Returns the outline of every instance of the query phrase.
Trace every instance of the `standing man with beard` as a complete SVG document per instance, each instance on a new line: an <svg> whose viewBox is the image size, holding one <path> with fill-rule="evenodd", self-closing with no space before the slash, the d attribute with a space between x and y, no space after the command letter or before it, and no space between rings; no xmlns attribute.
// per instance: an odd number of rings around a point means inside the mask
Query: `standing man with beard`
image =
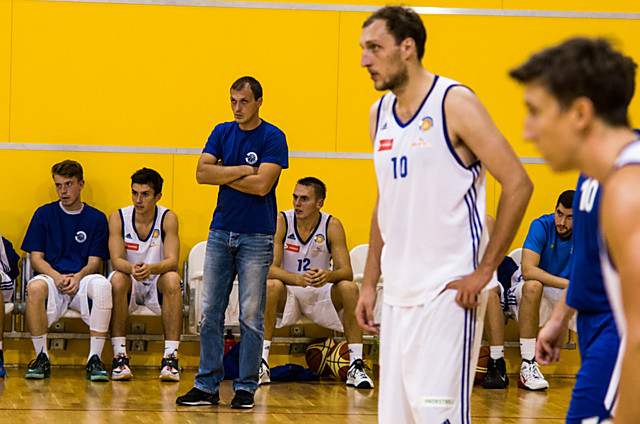
<svg viewBox="0 0 640 424"><path fill-rule="evenodd" d="M421 65L427 34L420 18L411 8L388 6L377 11L364 22L360 43L363 49L361 65L367 68L377 90L391 90L370 109L370 135L373 146L378 189L378 197L372 218L369 248L360 298L356 311L359 323L367 332L380 333L380 366L379 422L469 423L470 419L471 372L476 328L482 324L481 292L485 289L514 238L532 191L532 184L517 157L473 91L452 80L432 74ZM495 227L489 242L484 222L486 213L486 169L502 184ZM376 300L376 284L382 273L385 280L384 301L381 324L374 322L373 311Z"/></svg>

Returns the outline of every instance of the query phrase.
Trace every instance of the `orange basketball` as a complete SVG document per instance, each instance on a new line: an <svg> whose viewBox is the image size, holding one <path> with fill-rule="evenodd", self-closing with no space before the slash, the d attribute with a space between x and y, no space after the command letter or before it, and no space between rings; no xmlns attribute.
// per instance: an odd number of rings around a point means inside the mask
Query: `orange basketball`
<svg viewBox="0 0 640 424"><path fill-rule="evenodd" d="M326 366L330 351L335 344L332 338L328 338L316 343L312 344L307 347L305 355L308 367L316 374L321 376L324 375L330 375L331 373L330 369Z"/></svg>
<svg viewBox="0 0 640 424"><path fill-rule="evenodd" d="M342 341L336 345L331 349L327 363L328 367L331 371L334 376L339 378L342 380L346 380L350 364L350 356L349 347L346 341Z"/></svg>
<svg viewBox="0 0 640 424"><path fill-rule="evenodd" d="M479 354L474 381L475 384L481 384L487 372L487 368L490 355L490 348L486 346L482 346L480 349Z"/></svg>

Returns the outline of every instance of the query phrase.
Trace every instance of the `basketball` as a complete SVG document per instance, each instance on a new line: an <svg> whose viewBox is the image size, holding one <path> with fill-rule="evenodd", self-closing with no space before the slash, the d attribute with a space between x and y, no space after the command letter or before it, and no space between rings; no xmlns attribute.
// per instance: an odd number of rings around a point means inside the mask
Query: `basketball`
<svg viewBox="0 0 640 424"><path fill-rule="evenodd" d="M336 345L332 348L327 362L330 369L334 376L346 381L350 363L350 356L349 347L346 341L342 341Z"/></svg>
<svg viewBox="0 0 640 424"><path fill-rule="evenodd" d="M488 362L490 355L490 349L486 346L482 346L480 349L479 354L474 381L475 384L481 384L487 372L487 368Z"/></svg>
<svg viewBox="0 0 640 424"><path fill-rule="evenodd" d="M307 365L315 374L320 376L325 375L330 375L331 373L330 369L326 366L330 351L335 344L335 342L330 337L319 342L309 345L306 350L305 356Z"/></svg>

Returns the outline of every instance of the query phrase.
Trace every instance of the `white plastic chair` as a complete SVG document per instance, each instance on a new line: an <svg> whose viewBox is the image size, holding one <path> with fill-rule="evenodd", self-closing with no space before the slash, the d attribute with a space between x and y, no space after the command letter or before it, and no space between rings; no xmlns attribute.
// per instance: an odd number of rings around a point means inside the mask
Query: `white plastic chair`
<svg viewBox="0 0 640 424"><path fill-rule="evenodd" d="M357 283L359 289L360 289L369 248L368 244L363 244L355 247L350 251L350 255L354 281ZM375 322L380 323L383 299L383 277L381 276L376 286L377 298L374 310L374 318Z"/></svg>

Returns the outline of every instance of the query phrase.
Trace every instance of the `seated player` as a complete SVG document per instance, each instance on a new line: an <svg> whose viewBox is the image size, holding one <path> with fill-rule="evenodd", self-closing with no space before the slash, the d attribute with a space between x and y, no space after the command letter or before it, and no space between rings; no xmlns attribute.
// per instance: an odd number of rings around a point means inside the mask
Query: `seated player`
<svg viewBox="0 0 640 424"><path fill-rule="evenodd" d="M518 387L536 391L548 389L549 385L540 371L535 358L535 346L539 327L549 319L552 309L541 311L541 301L544 296L553 306L562 297L567 287L573 248L572 233L572 206L574 190L567 190L560 195L557 202L555 213L541 216L532 222L522 250L521 275L516 271L514 284L505 291L503 285L496 290L502 291L502 302L508 306L511 314L519 323L522 362ZM484 388L503 388L508 385L503 346L504 332L502 319L497 317L502 315L497 291L490 293L487 308L488 338L491 350L487 373L483 382Z"/></svg>
<svg viewBox="0 0 640 424"><path fill-rule="evenodd" d="M3 350L4 308L4 303L9 302L13 296L14 288L14 280L19 276L19 269L18 264L20 259L14 250L10 242L0 235L2 242L0 245L0 289L2 293L3 303L0 312L0 381L4 380L6 373L4 366Z"/></svg>
<svg viewBox="0 0 640 424"><path fill-rule="evenodd" d="M29 363L26 379L42 379L50 376L50 362L47 350L47 328L61 318L68 308L78 311L90 329L90 351L86 368L86 377L94 381L108 381L108 375L100 358L108 329L112 308L111 286L106 278L100 274L102 259L108 259L108 225L106 217L102 212L82 202L81 194L84 184L82 167L77 161L65 160L52 166L52 174L59 200L42 206L36 210L30 223L21 248L27 252L31 252L31 266L37 274L27 283L26 314L37 358Z"/></svg>
<svg viewBox="0 0 640 424"><path fill-rule="evenodd" d="M270 269L267 284L267 301L265 313L265 327L262 362L260 369L260 384L270 383L268 356L274 328L293 325L303 314L324 327L345 333L350 351L350 366L347 379L347 385L359 388L373 388L373 381L367 376L362 358L362 331L354 315L359 293L357 285L352 281L353 275L343 227L338 219L320 211L324 203L326 188L323 182L313 176L298 180L293 193L293 209L279 213L274 243L274 262ZM329 268L333 259L333 271Z"/></svg>
<svg viewBox="0 0 640 424"><path fill-rule="evenodd" d="M125 326L128 314L135 311L140 305L144 305L162 317L165 339L165 348L161 366L160 380L169 381L179 381L178 351L183 311L183 305L180 276L177 272L179 257L178 221L175 213L162 206L156 205L162 196L163 179L154 169L142 168L131 176L131 188L133 205L120 209L112 214L109 219L109 245L112 266L115 271L109 276L113 289L113 311L111 329L111 337L114 354L112 373L112 380L126 380L132 377L126 350Z"/></svg>

